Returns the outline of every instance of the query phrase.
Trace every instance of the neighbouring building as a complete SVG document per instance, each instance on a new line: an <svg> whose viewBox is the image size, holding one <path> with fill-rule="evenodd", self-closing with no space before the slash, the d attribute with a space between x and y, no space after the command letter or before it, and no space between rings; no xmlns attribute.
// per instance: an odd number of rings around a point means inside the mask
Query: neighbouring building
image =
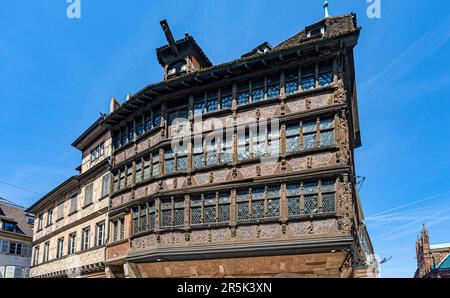
<svg viewBox="0 0 450 298"><path fill-rule="evenodd" d="M23 207L19 206L8 200L0 198L0 278L25 278L29 277L29 270L31 263L31 245L34 220L34 216L26 211Z"/></svg>
<svg viewBox="0 0 450 298"><path fill-rule="evenodd" d="M112 99L110 112L102 121L109 127L113 141L111 168L113 178L109 219L110 236L106 251L107 276L112 277L325 277L364 277L377 275L377 266L365 224L355 180L354 149L361 146L353 50L357 43L360 32L354 14L324 18L274 47L266 41L237 60L214 66L193 37L188 34L176 41L166 21L161 22L168 44L156 50L158 61L164 69L164 80L147 86L122 104Z"/></svg>
<svg viewBox="0 0 450 298"><path fill-rule="evenodd" d="M274 47L266 41L237 60L214 66L194 38L188 34L176 41L166 21L161 22L168 44L156 50L158 61L164 69L164 80L146 87L121 103L112 98L109 114L103 116L73 144L84 155L79 174L66 181L28 209L38 216L33 244L34 254L31 275L35 277L63 277L78 272L80 276L133 277L359 277L377 276L377 267L356 186L354 150L361 146L353 50L361 33L353 13L337 17L328 16Z"/></svg>
<svg viewBox="0 0 450 298"><path fill-rule="evenodd" d="M111 153L111 139L107 127L101 125L100 118L80 136L72 145L81 151L82 157L82 164L76 169L79 174L69 178L31 206L27 211L36 215L36 223L34 227L33 248L33 255L31 271L31 277L105 277L105 248L108 236L107 221L107 214L109 203L110 182L109 165L108 159Z"/></svg>
<svg viewBox="0 0 450 298"><path fill-rule="evenodd" d="M415 278L450 278L450 243L440 244L430 244L429 234L424 225L423 227L421 236L417 238L416 245L417 265L417 269L415 274Z"/></svg>

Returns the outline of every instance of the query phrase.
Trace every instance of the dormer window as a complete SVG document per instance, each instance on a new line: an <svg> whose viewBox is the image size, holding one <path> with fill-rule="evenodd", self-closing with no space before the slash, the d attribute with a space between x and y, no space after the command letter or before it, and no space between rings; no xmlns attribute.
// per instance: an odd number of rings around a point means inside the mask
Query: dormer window
<svg viewBox="0 0 450 298"><path fill-rule="evenodd" d="M312 29L307 32L307 38L312 37L320 35L322 36L325 35L325 26L321 26Z"/></svg>
<svg viewBox="0 0 450 298"><path fill-rule="evenodd" d="M171 65L168 70L167 75L169 77L173 77L173 76L181 74L187 72L187 65L185 61L180 61Z"/></svg>

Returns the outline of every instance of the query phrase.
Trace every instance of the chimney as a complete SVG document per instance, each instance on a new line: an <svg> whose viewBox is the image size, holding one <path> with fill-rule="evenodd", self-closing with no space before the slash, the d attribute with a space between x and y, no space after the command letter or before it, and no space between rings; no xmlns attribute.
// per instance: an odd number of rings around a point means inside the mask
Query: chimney
<svg viewBox="0 0 450 298"><path fill-rule="evenodd" d="M114 112L117 109L122 105L113 97L112 97L110 101L110 113Z"/></svg>

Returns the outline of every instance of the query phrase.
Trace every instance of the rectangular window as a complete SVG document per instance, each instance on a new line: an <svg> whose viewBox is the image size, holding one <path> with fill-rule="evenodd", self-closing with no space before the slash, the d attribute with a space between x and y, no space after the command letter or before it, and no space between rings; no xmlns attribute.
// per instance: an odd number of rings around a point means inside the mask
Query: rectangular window
<svg viewBox="0 0 450 298"><path fill-rule="evenodd" d="M199 99L194 103L194 116L199 116L205 113L206 107L205 102L203 97Z"/></svg>
<svg viewBox="0 0 450 298"><path fill-rule="evenodd" d="M249 85L248 83L244 83L238 87L237 100L237 106L239 107L248 104L250 99Z"/></svg>
<svg viewBox="0 0 450 298"><path fill-rule="evenodd" d="M113 180L113 192L115 192L119 191L119 180L120 172L118 171L114 173Z"/></svg>
<svg viewBox="0 0 450 298"><path fill-rule="evenodd" d="M164 173L167 174L173 174L175 171L175 163L174 154L172 150L173 149L167 148L169 149L165 149L164 154Z"/></svg>
<svg viewBox="0 0 450 298"><path fill-rule="evenodd" d="M53 208L49 208L47 211L47 226L51 225L53 222Z"/></svg>
<svg viewBox="0 0 450 298"><path fill-rule="evenodd" d="M59 258L61 258L63 256L64 242L64 238L60 238L59 240L58 238L57 245L57 253L56 257Z"/></svg>
<svg viewBox="0 0 450 298"><path fill-rule="evenodd" d="M140 215L140 209L141 208L137 207L133 209L133 220L132 229L133 233L139 233L141 231L139 223Z"/></svg>
<svg viewBox="0 0 450 298"><path fill-rule="evenodd" d="M104 143L103 143L99 145L92 150L91 149L90 156L90 161L91 163L101 158L104 154Z"/></svg>
<svg viewBox="0 0 450 298"><path fill-rule="evenodd" d="M170 199L161 199L161 227L169 227L173 225L172 206L172 200Z"/></svg>
<svg viewBox="0 0 450 298"><path fill-rule="evenodd" d="M119 236L119 222L117 219L115 222L114 220L112 225L113 229L113 233L112 231L113 236L112 238L113 242L117 241Z"/></svg>
<svg viewBox="0 0 450 298"><path fill-rule="evenodd" d="M76 233L73 233L69 235L68 242L68 255L75 254L76 250Z"/></svg>
<svg viewBox="0 0 450 298"><path fill-rule="evenodd" d="M174 199L174 210L173 215L174 213L173 224L175 226L184 226L184 206L185 206L183 197L178 197Z"/></svg>
<svg viewBox="0 0 450 298"><path fill-rule="evenodd" d="M33 265L35 266L39 264L39 246L36 246L34 249L33 261Z"/></svg>
<svg viewBox="0 0 450 298"><path fill-rule="evenodd" d="M300 151L300 126L297 122L296 124L291 124L286 126L286 151L289 153L297 152Z"/></svg>
<svg viewBox="0 0 450 298"><path fill-rule="evenodd" d="M265 194L265 190L262 188L256 188L252 190L252 218L255 219L261 219L265 217L264 206Z"/></svg>
<svg viewBox="0 0 450 298"><path fill-rule="evenodd" d="M206 166L213 166L218 164L217 153L217 146L215 140L216 139L212 139L209 144L205 144L206 146Z"/></svg>
<svg viewBox="0 0 450 298"><path fill-rule="evenodd" d="M313 66L309 66L311 67L303 68L302 67L301 78L301 84L302 90L309 90L314 88L315 86L315 67Z"/></svg>
<svg viewBox="0 0 450 298"><path fill-rule="evenodd" d="M85 187L84 207L85 206L91 204L93 201L93 183L90 184Z"/></svg>
<svg viewBox="0 0 450 298"><path fill-rule="evenodd" d="M328 61L328 62L321 63L319 66L319 70L318 83L320 87L329 85L333 83L333 66L332 61Z"/></svg>
<svg viewBox="0 0 450 298"><path fill-rule="evenodd" d="M304 122L302 127L303 133L303 142L304 148L305 150L309 150L313 149L317 147L316 138L317 125L315 120L310 120L312 121L306 121Z"/></svg>
<svg viewBox="0 0 450 298"><path fill-rule="evenodd" d="M239 161L249 160L250 156L250 141L249 132L250 131L246 130L238 129L237 139L238 153L238 157Z"/></svg>
<svg viewBox="0 0 450 298"><path fill-rule="evenodd" d="M122 168L120 171L119 182L119 190L125 189L126 185L126 168Z"/></svg>
<svg viewBox="0 0 450 298"><path fill-rule="evenodd" d="M105 242L105 224L103 223L98 223L96 226L96 246L102 246Z"/></svg>
<svg viewBox="0 0 450 298"><path fill-rule="evenodd" d="M133 179L132 181L133 176L131 175L133 175L133 171L132 164L129 164L127 167L126 184L127 187L129 187L133 185Z"/></svg>
<svg viewBox="0 0 450 298"><path fill-rule="evenodd" d="M46 242L44 245L44 250L43 261L44 263L49 261L49 256L50 242Z"/></svg>
<svg viewBox="0 0 450 298"><path fill-rule="evenodd" d="M276 76L274 76L267 79L267 99L271 99L278 98L280 95L280 76L278 75Z"/></svg>
<svg viewBox="0 0 450 298"><path fill-rule="evenodd" d="M154 112L153 122L153 126L156 128L161 126L161 114L160 112L156 112L155 114Z"/></svg>
<svg viewBox="0 0 450 298"><path fill-rule="evenodd" d="M252 97L252 102L259 102L264 100L264 81L254 81L252 85L252 93L251 91Z"/></svg>
<svg viewBox="0 0 450 298"><path fill-rule="evenodd" d="M128 140L130 143L134 141L135 137L134 123L129 123L128 126Z"/></svg>
<svg viewBox="0 0 450 298"><path fill-rule="evenodd" d="M178 173L187 171L188 160L187 151L184 147L180 147L178 148L177 157L177 171Z"/></svg>
<svg viewBox="0 0 450 298"><path fill-rule="evenodd" d="M333 122L334 122L332 117L328 117L330 118L321 118L320 121L320 146L322 147L326 147L333 146L334 144L334 126Z"/></svg>
<svg viewBox="0 0 450 298"><path fill-rule="evenodd" d="M202 168L204 164L203 161L203 147L201 143L199 142L201 144L196 144L195 140L194 142L194 146L193 159L193 165L194 169L198 169Z"/></svg>
<svg viewBox="0 0 450 298"><path fill-rule="evenodd" d="M287 187L287 191L288 213L289 216L293 216L301 214L300 199L301 201L300 185L298 184L288 184Z"/></svg>
<svg viewBox="0 0 450 298"><path fill-rule="evenodd" d="M230 220L230 204L231 200L230 193L228 192L222 192L220 193L219 194L219 203L218 218L218 222L222 223L225 222L229 222Z"/></svg>
<svg viewBox="0 0 450 298"><path fill-rule="evenodd" d="M231 133L228 137L228 140L226 134L224 133L223 137L222 135L219 151L220 149L220 163L224 164L228 164L232 162L232 138Z"/></svg>
<svg viewBox="0 0 450 298"><path fill-rule="evenodd" d="M90 246L90 229L89 227L82 229L82 237L81 250L88 250Z"/></svg>
<svg viewBox="0 0 450 298"><path fill-rule="evenodd" d="M304 183L304 194L305 192L304 199L305 212L306 214L317 213L318 211L318 186L317 182L306 182L308 183Z"/></svg>
<svg viewBox="0 0 450 298"><path fill-rule="evenodd" d="M153 154L152 157L152 176L155 177L159 176L160 172L160 166L159 159L160 161L159 154Z"/></svg>
<svg viewBox="0 0 450 298"><path fill-rule="evenodd" d="M209 195L205 195L204 204L204 211L203 209L204 215L204 222L205 224L210 223L215 223L216 221L216 195L214 194L207 194Z"/></svg>
<svg viewBox="0 0 450 298"><path fill-rule="evenodd" d="M190 213L191 217L190 221L192 225L199 224L203 223L202 222L202 201L201 196L191 196L190 201Z"/></svg>
<svg viewBox="0 0 450 298"><path fill-rule="evenodd" d="M232 107L232 98L231 91L227 91L229 92L222 94L221 99L221 110L225 110L233 108Z"/></svg>
<svg viewBox="0 0 450 298"><path fill-rule="evenodd" d="M58 205L57 210L57 220L60 220L64 218L64 202L62 202Z"/></svg>
<svg viewBox="0 0 450 298"><path fill-rule="evenodd" d="M141 182L142 180L142 160L137 160L135 164L136 168L135 173L135 182L136 184Z"/></svg>
<svg viewBox="0 0 450 298"><path fill-rule="evenodd" d="M119 240L121 240L125 239L125 220L126 219L123 218L119 219L119 224L120 228L119 233Z"/></svg>
<svg viewBox="0 0 450 298"><path fill-rule="evenodd" d="M209 91L207 94L207 98L206 102L207 112L213 112L218 111L219 102L218 101L217 94L217 90L213 90L215 91Z"/></svg>
<svg viewBox="0 0 450 298"><path fill-rule="evenodd" d="M278 186L272 186L274 187L269 187L267 191L267 217L272 218L276 218L280 217L280 187Z"/></svg>
<svg viewBox="0 0 450 298"><path fill-rule="evenodd" d="M286 95L290 95L298 92L298 70L294 70L292 71L286 72L285 77L285 91Z"/></svg>
<svg viewBox="0 0 450 298"><path fill-rule="evenodd" d="M102 177L102 199L110 194L110 190L111 174L109 173Z"/></svg>
<svg viewBox="0 0 450 298"><path fill-rule="evenodd" d="M136 127L136 134L137 138L141 137L144 133L144 123L142 117L138 119L137 118L135 123Z"/></svg>
<svg viewBox="0 0 450 298"><path fill-rule="evenodd" d="M248 190L242 190L237 192L236 198L237 208L237 220L240 221L246 220L250 219L249 208L249 195Z"/></svg>
<svg viewBox="0 0 450 298"><path fill-rule="evenodd" d="M322 204L322 208L323 212L334 212L335 210L335 180L322 180L321 183Z"/></svg>
<svg viewBox="0 0 450 298"><path fill-rule="evenodd" d="M40 214L38 218L38 230L42 230L43 226L43 214Z"/></svg>

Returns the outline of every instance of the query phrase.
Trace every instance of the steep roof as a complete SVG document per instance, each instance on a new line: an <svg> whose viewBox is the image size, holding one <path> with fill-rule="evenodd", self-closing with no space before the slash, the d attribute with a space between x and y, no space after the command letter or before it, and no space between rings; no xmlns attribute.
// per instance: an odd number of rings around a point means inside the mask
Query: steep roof
<svg viewBox="0 0 450 298"><path fill-rule="evenodd" d="M12 221L16 223L19 229L18 234L29 237L32 237L33 230L33 226L28 222L28 218L34 218L31 214L26 213L24 207L11 203L7 200L0 200L0 220Z"/></svg>
<svg viewBox="0 0 450 298"><path fill-rule="evenodd" d="M327 17L312 25L308 26L297 34L281 43L271 50L264 53L260 52L256 52L255 54L239 58L222 64L204 68L200 70L148 85L134 95L131 99L124 103L117 109L105 117L106 122L112 121L114 122L119 121L137 109L137 107L148 102L161 95L174 92L178 88L185 88L185 86L194 86L209 80L213 80L232 76L240 70L245 70L252 66L261 64L262 59L268 62L271 60L277 60L280 56L309 47L316 46L324 42L343 36L353 34L359 34L360 30L357 26L356 17L354 13L344 15L335 17ZM322 25L326 26L326 33L323 35L317 35L308 37L308 31Z"/></svg>
<svg viewBox="0 0 450 298"><path fill-rule="evenodd" d="M450 254L448 254L439 264L437 267L438 270L450 270Z"/></svg>

